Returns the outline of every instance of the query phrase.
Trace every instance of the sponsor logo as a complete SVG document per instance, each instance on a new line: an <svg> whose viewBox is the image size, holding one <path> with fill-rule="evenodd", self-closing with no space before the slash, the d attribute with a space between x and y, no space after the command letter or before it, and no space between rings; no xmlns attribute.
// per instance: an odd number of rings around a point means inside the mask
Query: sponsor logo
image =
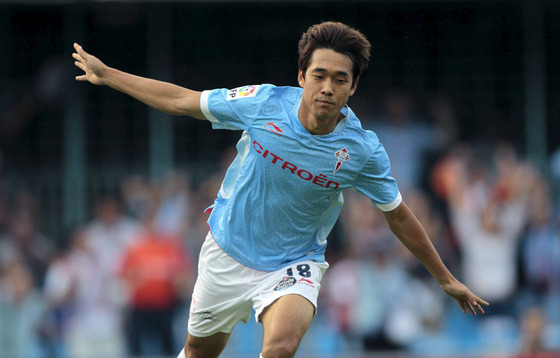
<svg viewBox="0 0 560 358"><path fill-rule="evenodd" d="M208 321L206 320L213 321L217 321L217 318L209 311L195 311L191 313L191 319L192 317L196 317L201 321Z"/></svg>
<svg viewBox="0 0 560 358"><path fill-rule="evenodd" d="M301 179L308 181L316 185L327 188L338 189L339 187L339 183L328 179L325 174L321 174L315 175L309 171L299 168L294 164L284 160L284 159L266 149L260 144L256 141L253 141L253 148L257 153L261 154L263 158L268 159L274 165L276 165L283 170L287 170Z"/></svg>
<svg viewBox="0 0 560 358"><path fill-rule="evenodd" d="M342 149L338 151L335 154L336 159L337 157L337 164L336 162L335 168L333 174L337 172L344 162L348 161L350 158L350 157L346 148L342 148Z"/></svg>
<svg viewBox="0 0 560 358"><path fill-rule="evenodd" d="M298 283L306 285L311 287L314 288L314 282L313 282L310 280L303 278L301 278L298 282Z"/></svg>
<svg viewBox="0 0 560 358"><path fill-rule="evenodd" d="M279 137L283 136L280 134L283 133L282 129L281 129L273 122L269 122L264 125L264 128L273 133Z"/></svg>
<svg viewBox="0 0 560 358"><path fill-rule="evenodd" d="M285 276L276 286L274 289L274 291L279 291L284 290L296 284L297 280L293 277L289 277Z"/></svg>
<svg viewBox="0 0 560 358"><path fill-rule="evenodd" d="M242 86L244 87L240 87L233 89L229 90L227 97L227 100L232 100L236 99L243 98L255 97L258 89L261 86Z"/></svg>

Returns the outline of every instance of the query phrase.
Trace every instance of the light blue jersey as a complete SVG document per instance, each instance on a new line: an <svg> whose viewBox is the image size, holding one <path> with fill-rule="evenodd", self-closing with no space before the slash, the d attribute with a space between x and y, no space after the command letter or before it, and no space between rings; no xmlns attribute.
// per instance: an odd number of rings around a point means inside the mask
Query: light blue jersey
<svg viewBox="0 0 560 358"><path fill-rule="evenodd" d="M234 89L219 89L202 92L201 109L215 129L244 130L237 146L238 154L226 173L208 222L212 235L223 250L239 262L256 270L273 271L302 260L325 261L326 238L337 220L343 201L342 190L353 188L368 196L374 205L384 211L392 210L400 204L401 198L396 182L391 176L390 165L386 152L374 132L363 130L358 119L348 107L343 108L344 118L330 135L311 135L299 121L298 114L302 93L301 88L267 85L247 86Z"/></svg>

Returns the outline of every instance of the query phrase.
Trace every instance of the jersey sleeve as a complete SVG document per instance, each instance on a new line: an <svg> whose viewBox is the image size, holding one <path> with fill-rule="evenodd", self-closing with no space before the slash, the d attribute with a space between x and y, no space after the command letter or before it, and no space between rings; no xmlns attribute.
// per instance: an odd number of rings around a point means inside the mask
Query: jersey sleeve
<svg viewBox="0 0 560 358"><path fill-rule="evenodd" d="M391 170L389 158L383 146L379 144L373 154L368 160L362 170L356 178L354 188L370 198L374 206L383 211L390 211L399 206L402 201L402 197L398 189L397 181L391 175Z"/></svg>
<svg viewBox="0 0 560 358"><path fill-rule="evenodd" d="M231 89L219 89L203 91L200 104L202 112L209 121L211 121L214 129L246 130L257 116L262 106L266 104L270 91L269 92L270 85L250 85Z"/></svg>

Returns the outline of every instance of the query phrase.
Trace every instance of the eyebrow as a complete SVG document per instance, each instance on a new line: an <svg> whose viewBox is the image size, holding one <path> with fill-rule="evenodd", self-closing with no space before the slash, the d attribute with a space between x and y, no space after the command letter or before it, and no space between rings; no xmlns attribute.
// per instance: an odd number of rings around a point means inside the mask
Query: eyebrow
<svg viewBox="0 0 560 358"><path fill-rule="evenodd" d="M320 72L324 73L328 72L327 69L319 67L316 67L311 69L312 72ZM345 71L337 71L336 70L335 75L340 75L345 76L350 78L351 77L349 73Z"/></svg>

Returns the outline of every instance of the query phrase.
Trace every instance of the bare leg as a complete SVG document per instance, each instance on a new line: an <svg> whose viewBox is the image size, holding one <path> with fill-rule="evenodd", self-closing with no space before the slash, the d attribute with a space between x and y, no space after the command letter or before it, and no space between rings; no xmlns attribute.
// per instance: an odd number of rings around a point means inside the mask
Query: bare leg
<svg viewBox="0 0 560 358"><path fill-rule="evenodd" d="M293 358L303 337L309 326L313 317L315 308L312 303L302 296L293 294L284 296L280 298L267 308L261 316L261 320L264 326L264 335L262 355L263 358Z"/></svg>
<svg viewBox="0 0 560 358"><path fill-rule="evenodd" d="M217 358L225 347L230 336L230 333L217 333L208 337L196 337L189 334L185 344L185 358Z"/></svg>

